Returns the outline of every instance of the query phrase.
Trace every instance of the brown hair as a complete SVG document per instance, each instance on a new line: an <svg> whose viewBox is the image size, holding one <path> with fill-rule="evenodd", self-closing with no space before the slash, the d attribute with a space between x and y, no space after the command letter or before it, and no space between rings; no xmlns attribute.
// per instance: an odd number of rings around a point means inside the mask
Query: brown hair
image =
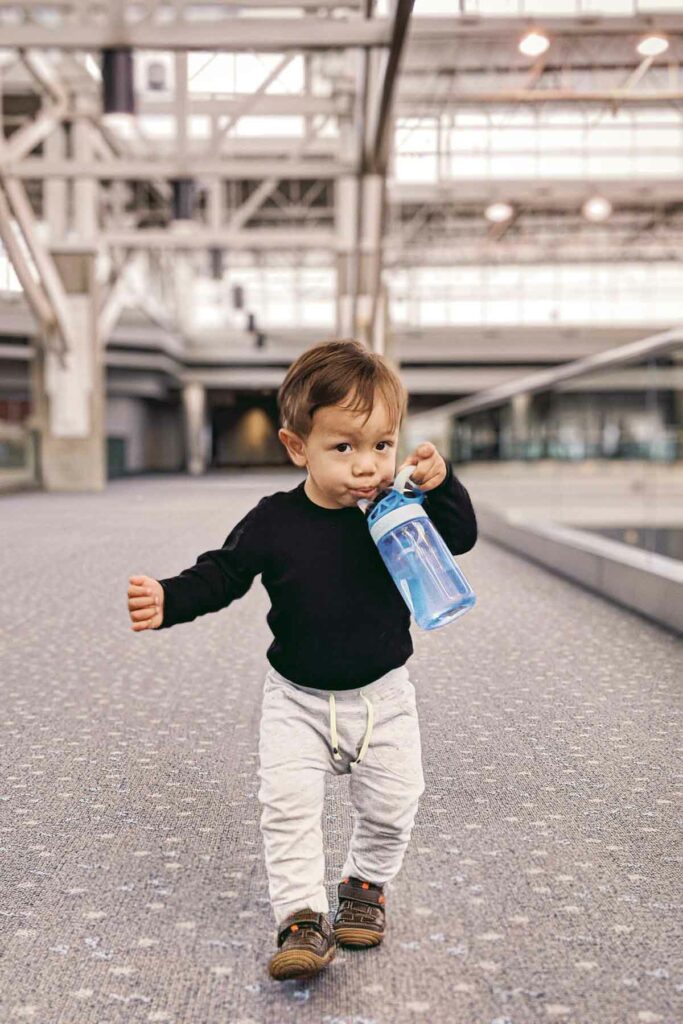
<svg viewBox="0 0 683 1024"><path fill-rule="evenodd" d="M407 408L407 392L396 372L382 356L372 352L356 340L338 340L319 344L301 354L290 367L278 393L278 400L283 426L305 439L311 432L313 414L318 407L341 404L344 398L351 393L350 403L345 407L355 412L366 413L366 422L371 414L376 391L380 392L390 411L392 430L400 425Z"/></svg>

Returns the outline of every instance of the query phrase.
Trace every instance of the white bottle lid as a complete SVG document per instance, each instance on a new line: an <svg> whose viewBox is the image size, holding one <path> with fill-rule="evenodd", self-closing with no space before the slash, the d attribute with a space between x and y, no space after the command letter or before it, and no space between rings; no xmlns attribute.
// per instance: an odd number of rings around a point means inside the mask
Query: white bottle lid
<svg viewBox="0 0 683 1024"><path fill-rule="evenodd" d="M381 517L370 529L372 539L377 544L384 535L398 525L412 520L428 518L427 514L420 503L411 503L399 507Z"/></svg>

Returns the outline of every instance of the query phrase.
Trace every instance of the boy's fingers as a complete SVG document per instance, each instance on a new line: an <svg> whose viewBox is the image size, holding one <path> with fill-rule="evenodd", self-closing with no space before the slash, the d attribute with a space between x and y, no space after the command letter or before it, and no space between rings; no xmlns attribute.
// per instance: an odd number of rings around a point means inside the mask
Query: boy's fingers
<svg viewBox="0 0 683 1024"><path fill-rule="evenodd" d="M142 586L129 586L128 591L128 598L145 596L146 595L151 596L151 588Z"/></svg>
<svg viewBox="0 0 683 1024"><path fill-rule="evenodd" d="M162 616L157 612L145 619L133 620L133 616L131 614L132 626L133 629L140 630L151 628L157 628L162 623Z"/></svg>
<svg viewBox="0 0 683 1024"><path fill-rule="evenodd" d="M147 608L144 608L140 610L130 612L131 619L135 621L143 621L154 617L158 612L155 607L151 607Z"/></svg>
<svg viewBox="0 0 683 1024"><path fill-rule="evenodd" d="M437 486L440 482L438 473L433 473L428 476L421 484L422 489L427 490L431 489Z"/></svg>
<svg viewBox="0 0 683 1024"><path fill-rule="evenodd" d="M422 460L416 464L415 472L411 475L413 480L417 483L427 479L431 475L432 461L430 460Z"/></svg>
<svg viewBox="0 0 683 1024"><path fill-rule="evenodd" d="M141 623L134 623L131 627L132 630L138 632L145 630L149 628L148 622L143 622Z"/></svg>
<svg viewBox="0 0 683 1024"><path fill-rule="evenodd" d="M128 598L128 606L130 610L150 607L154 607L156 602L154 598L150 596L146 596L142 597Z"/></svg>

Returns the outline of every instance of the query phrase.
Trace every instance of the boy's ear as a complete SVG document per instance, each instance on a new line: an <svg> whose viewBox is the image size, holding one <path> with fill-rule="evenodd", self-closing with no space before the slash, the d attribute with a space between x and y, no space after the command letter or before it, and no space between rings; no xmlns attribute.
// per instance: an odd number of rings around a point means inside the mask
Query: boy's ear
<svg viewBox="0 0 683 1024"><path fill-rule="evenodd" d="M307 462L304 442L298 435L282 427L278 432L278 438L286 448L291 459L294 464L299 467L305 467Z"/></svg>

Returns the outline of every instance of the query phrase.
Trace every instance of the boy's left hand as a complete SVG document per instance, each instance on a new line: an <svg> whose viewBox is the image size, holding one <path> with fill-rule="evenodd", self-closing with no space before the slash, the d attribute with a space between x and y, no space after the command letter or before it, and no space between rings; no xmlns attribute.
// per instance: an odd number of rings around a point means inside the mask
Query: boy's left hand
<svg viewBox="0 0 683 1024"><path fill-rule="evenodd" d="M413 453L401 464L399 470L409 465L415 466L415 470L411 475L411 479L425 492L433 489L443 482L447 474L447 469L445 461L431 442L421 442Z"/></svg>

